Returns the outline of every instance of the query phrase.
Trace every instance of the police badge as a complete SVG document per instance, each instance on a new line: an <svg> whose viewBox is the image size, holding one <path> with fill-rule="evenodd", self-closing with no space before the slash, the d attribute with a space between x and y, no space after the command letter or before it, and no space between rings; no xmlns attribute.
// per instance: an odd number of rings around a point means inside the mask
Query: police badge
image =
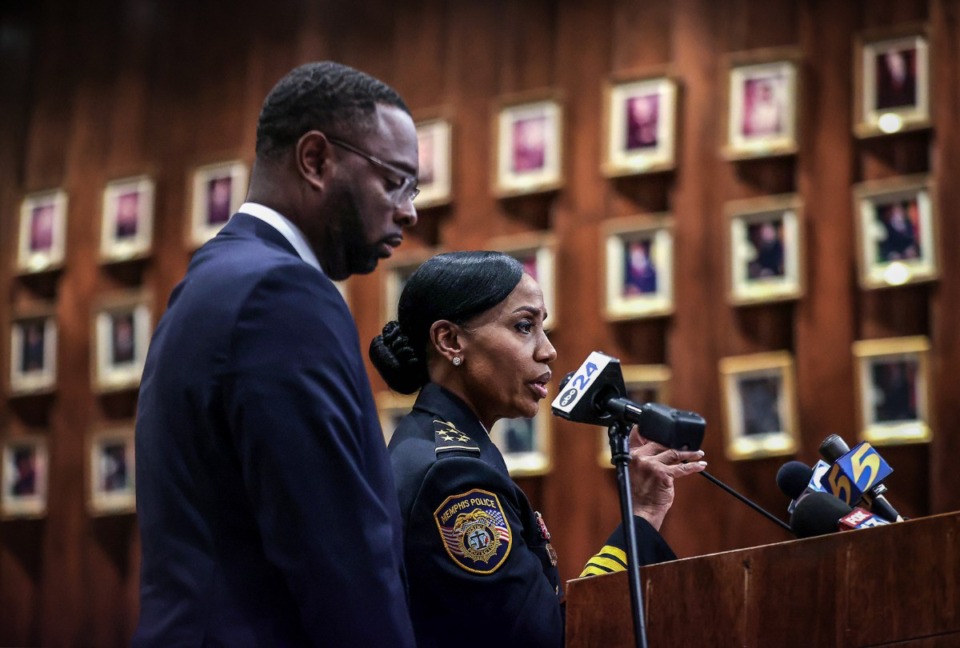
<svg viewBox="0 0 960 648"><path fill-rule="evenodd" d="M495 572L503 563L509 554L512 544L510 529L501 505L496 495L482 489L473 489L468 492L448 497L435 512L435 520L446 550L455 563L471 573L488 574Z"/></svg>

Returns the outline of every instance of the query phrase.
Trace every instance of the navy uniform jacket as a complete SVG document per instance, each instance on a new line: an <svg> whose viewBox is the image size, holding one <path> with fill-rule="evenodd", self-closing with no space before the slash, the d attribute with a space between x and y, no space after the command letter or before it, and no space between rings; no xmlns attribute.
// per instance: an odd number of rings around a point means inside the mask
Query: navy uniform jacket
<svg viewBox="0 0 960 648"><path fill-rule="evenodd" d="M546 529L519 487L510 479L503 458L474 414L457 396L430 382L421 391L412 412L400 421L389 444L404 523L404 540L411 609L418 645L424 648L439 646L563 646L564 624L559 577ZM644 563L674 558L668 546L646 522L638 525Z"/></svg>
<svg viewBox="0 0 960 648"><path fill-rule="evenodd" d="M142 542L141 615L134 646L411 646L413 639L402 578L401 525L394 485L352 318L335 285L318 270L304 262L275 229L250 215L236 214L224 229L195 254L184 279L175 289L151 343L140 391L136 437L137 495Z"/></svg>

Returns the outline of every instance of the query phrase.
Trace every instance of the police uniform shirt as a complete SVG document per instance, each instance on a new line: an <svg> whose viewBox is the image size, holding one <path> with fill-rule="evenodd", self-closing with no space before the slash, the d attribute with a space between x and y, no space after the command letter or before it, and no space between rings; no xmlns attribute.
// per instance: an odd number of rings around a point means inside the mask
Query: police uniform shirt
<svg viewBox="0 0 960 648"><path fill-rule="evenodd" d="M500 452L469 407L454 394L430 382L421 391L412 412L400 421L389 444L404 524L404 555L409 587L410 608L418 644L422 646L563 646L564 625L559 576L545 523L510 477ZM642 564L675 558L655 529L637 517ZM617 529L599 555L590 560L602 566L594 573L617 570L617 558L622 555L622 531Z"/></svg>

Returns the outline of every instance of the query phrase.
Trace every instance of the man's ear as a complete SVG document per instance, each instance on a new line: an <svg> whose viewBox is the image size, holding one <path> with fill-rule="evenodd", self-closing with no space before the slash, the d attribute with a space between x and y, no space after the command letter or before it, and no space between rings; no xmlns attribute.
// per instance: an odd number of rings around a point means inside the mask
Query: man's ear
<svg viewBox="0 0 960 648"><path fill-rule="evenodd" d="M317 189L322 189L331 167L330 152L331 144L321 132L313 130L308 132L301 136L297 143L295 153L295 161L299 174L309 183Z"/></svg>
<svg viewBox="0 0 960 648"><path fill-rule="evenodd" d="M438 320L432 324L429 334L429 340L435 351L449 361L455 357L462 356L464 349L464 342L461 327L447 320Z"/></svg>

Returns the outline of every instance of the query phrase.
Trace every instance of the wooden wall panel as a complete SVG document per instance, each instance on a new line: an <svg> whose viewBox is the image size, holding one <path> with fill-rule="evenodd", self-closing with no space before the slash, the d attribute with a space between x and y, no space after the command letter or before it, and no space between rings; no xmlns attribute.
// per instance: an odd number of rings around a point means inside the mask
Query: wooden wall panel
<svg viewBox="0 0 960 648"><path fill-rule="evenodd" d="M856 440L853 340L925 334L932 340L935 439L928 445L882 449L896 471L889 479L891 501L913 517L960 508L960 476L950 460L960 454L960 382L952 377L960 363L960 340L953 330L960 316L960 254L956 254L960 164L960 0L735 0L472 1L453 3L438 0L275 3L266 14L261 4L243 0L228 10L157 0L93 0L80 9L52 0L12 1L0 8L0 255L0 312L4 331L12 309L47 300L55 303L61 339L58 388L52 396L0 399L0 439L41 428L50 440L51 477L48 515L40 521L0 521L0 645L126 645L136 623L139 543L135 516L93 518L85 511L85 442L91 429L135 415L135 393L96 396L89 377L92 304L103 295L125 289L149 289L157 318L193 252L185 242L191 172L199 164L234 159L252 163L259 103L280 76L301 62L329 57L363 69L395 85L417 116L442 108L454 121L453 204L424 211L404 250L483 248L493 237L550 229L558 241L557 379L600 348L629 364L665 363L672 368L671 405L703 413L709 423L705 443L711 472L778 515L787 507L773 480L785 457L732 462L725 459L718 359L726 356L785 349L795 356L801 442L796 458L812 464L820 441L831 432ZM852 185L912 173L933 174L941 240L941 279L933 284L865 292L857 284ZM934 130L858 141L851 135L853 39L857 31L928 22L933 37ZM807 296L794 303L732 308L723 283L726 201L793 192L803 200ZM597 461L600 430L553 419L553 471L518 480L548 521L560 554L562 577L574 577L620 518L614 472ZM793 156L730 163L720 154L727 54L776 47L795 47L802 56L800 152ZM672 172L609 180L600 171L603 82L613 73L665 68L680 80L678 168ZM676 311L671 317L608 324L600 315L601 225L606 218L671 211L675 225ZM545 195L498 200L491 195L492 121L500 97L547 89L556 90L564 103L565 186ZM690 556L784 540L788 535L698 476L678 483L676 503L662 530L679 555ZM101 191L108 180L146 172L156 179L155 246L149 259L115 267L97 263ZM12 272L19 204L24 193L61 186L70 193L67 258L64 270L40 277L18 277ZM380 328L381 271L348 282L363 349ZM9 365L8 342L2 341L0 367ZM374 391L386 388L371 372Z"/></svg>

